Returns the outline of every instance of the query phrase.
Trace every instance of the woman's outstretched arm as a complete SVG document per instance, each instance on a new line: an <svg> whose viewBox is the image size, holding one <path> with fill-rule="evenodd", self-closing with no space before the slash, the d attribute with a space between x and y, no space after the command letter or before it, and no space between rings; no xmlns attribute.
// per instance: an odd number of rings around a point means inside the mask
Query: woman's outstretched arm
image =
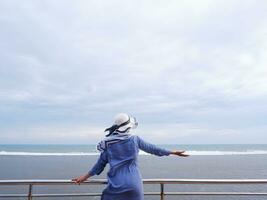
<svg viewBox="0 0 267 200"><path fill-rule="evenodd" d="M79 184L85 181L90 177L95 175L99 175L104 169L108 161L106 152L102 152L99 157L97 161L94 166L93 166L89 172L84 175L82 175L78 177L72 179L73 182L74 180L76 184Z"/></svg>
<svg viewBox="0 0 267 200"><path fill-rule="evenodd" d="M186 157L189 155L185 154L185 151L171 151L158 147L155 145L147 142L140 138L141 137L136 136L138 147L142 150L148 153L153 154L159 156L167 156L171 154L174 155Z"/></svg>

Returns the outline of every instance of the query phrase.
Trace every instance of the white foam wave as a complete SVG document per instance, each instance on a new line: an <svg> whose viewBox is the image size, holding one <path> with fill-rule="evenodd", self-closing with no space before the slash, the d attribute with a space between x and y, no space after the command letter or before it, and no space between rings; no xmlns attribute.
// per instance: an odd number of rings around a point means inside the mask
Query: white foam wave
<svg viewBox="0 0 267 200"><path fill-rule="evenodd" d="M253 150L251 151L188 151L186 152L190 155L252 155L263 154L267 154L267 151L261 150L263 151L259 150Z"/></svg>
<svg viewBox="0 0 267 200"><path fill-rule="evenodd" d="M0 157L1 155L12 156L84 156L99 155L99 153L95 152L68 152L64 153L52 152L44 152L46 153L40 152L12 152L4 151L0 151Z"/></svg>
<svg viewBox="0 0 267 200"><path fill-rule="evenodd" d="M0 156L90 156L99 155L99 153L97 152L67 152L63 153L55 152L22 152L4 151L0 151ZM263 150L252 150L248 151L187 151L187 154L192 155L258 155L256 154L260 155L267 154L267 151ZM145 152L141 151L140 151L139 155L151 155Z"/></svg>

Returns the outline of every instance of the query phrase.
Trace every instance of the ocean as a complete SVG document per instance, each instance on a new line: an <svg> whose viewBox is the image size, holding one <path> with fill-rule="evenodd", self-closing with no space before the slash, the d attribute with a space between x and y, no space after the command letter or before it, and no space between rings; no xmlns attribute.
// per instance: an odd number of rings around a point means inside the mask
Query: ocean
<svg viewBox="0 0 267 200"><path fill-rule="evenodd" d="M192 156L185 158L173 156L163 157L158 157L141 152L139 158L139 165L143 178L160 178L195 179L267 179L267 145L263 144L241 144L221 145L216 144L208 145L158 145L164 148L171 149L185 149ZM83 174L87 172L97 160L98 154L94 145L0 145L0 179L69 179ZM195 185L188 185L165 185L166 191L200 191L257 192L267 192L267 185L207 185L203 184ZM95 192L101 192L104 186L70 185L72 186L35 186L32 193L50 193ZM165 200L172 200L176 199L187 200L205 200L220 200L224 199L245 200L262 200L267 198L262 196L229 196L225 197L221 196L181 196L177 197L171 196L166 196ZM27 193L27 188L22 186L0 186L0 193ZM145 191L159 191L159 186L144 185ZM53 199L73 199L77 200L94 199L100 199L99 197L69 198L50 198ZM159 196L146 196L145 200L154 200L159 199ZM92 178L105 178L108 166L102 174ZM23 198L13 198L16 199L25 199Z"/></svg>

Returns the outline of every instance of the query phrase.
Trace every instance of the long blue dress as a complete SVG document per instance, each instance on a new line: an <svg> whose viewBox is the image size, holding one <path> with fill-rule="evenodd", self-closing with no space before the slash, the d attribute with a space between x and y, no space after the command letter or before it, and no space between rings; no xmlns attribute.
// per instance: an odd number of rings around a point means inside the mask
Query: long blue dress
<svg viewBox="0 0 267 200"><path fill-rule="evenodd" d="M91 176L98 175L102 172L108 162L110 166L110 169L107 174L107 178L108 182L107 187L103 191L101 198L101 200L144 200L142 177L138 167L137 159L139 150L140 149L148 153L153 154L159 156L166 156L170 155L170 151L160 148L152 144L146 142L137 136L133 136L129 138L110 145L108 147L105 151L101 153L96 163L89 172Z"/></svg>

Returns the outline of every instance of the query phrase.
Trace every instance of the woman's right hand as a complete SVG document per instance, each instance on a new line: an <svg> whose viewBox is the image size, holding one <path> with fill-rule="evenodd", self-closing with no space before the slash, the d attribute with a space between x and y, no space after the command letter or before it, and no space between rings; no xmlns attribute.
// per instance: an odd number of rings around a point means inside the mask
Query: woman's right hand
<svg viewBox="0 0 267 200"><path fill-rule="evenodd" d="M87 180L90 176L89 174L85 174L87 175L83 175L72 179L72 181L75 181L75 184L78 184L81 185L79 184Z"/></svg>
<svg viewBox="0 0 267 200"><path fill-rule="evenodd" d="M174 150L176 151L172 151L171 154L183 157L188 157L189 155L184 152L186 151L181 150L183 151L179 150L181 151Z"/></svg>

